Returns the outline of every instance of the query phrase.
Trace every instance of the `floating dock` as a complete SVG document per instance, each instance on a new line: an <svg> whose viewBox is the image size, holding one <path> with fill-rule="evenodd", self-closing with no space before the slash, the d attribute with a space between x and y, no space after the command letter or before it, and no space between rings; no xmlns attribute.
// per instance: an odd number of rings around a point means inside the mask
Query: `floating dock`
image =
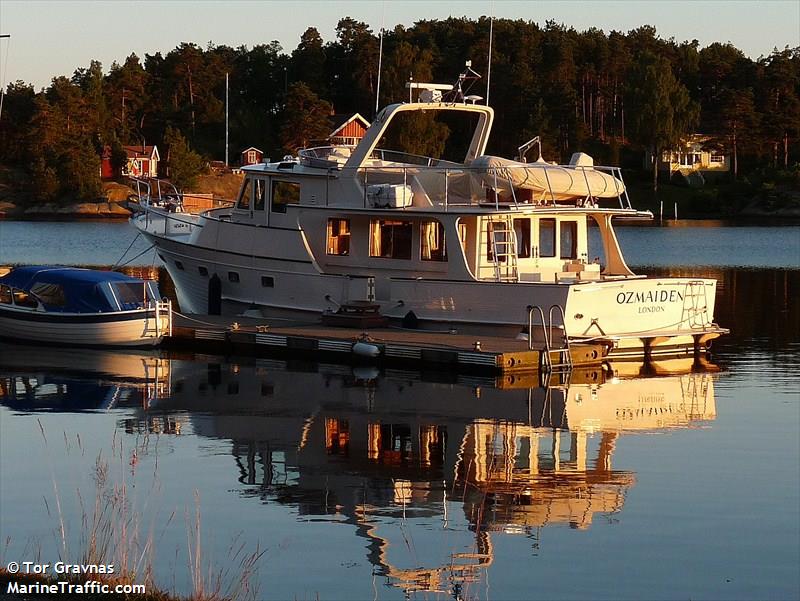
<svg viewBox="0 0 800 601"><path fill-rule="evenodd" d="M225 317L201 315L184 316L175 314L172 336L164 340L164 347L214 353L263 356L286 355L302 358L333 359L342 362L372 362L384 364L451 369L467 373L505 374L510 373L536 373L548 365L555 367L566 364L565 351L551 350L546 358L544 347L529 349L527 341L501 337L384 327L364 328L348 328L309 323L271 323L269 319L250 319L243 317ZM607 354L607 348L601 344L572 344L568 350L572 366L586 366L601 365Z"/></svg>

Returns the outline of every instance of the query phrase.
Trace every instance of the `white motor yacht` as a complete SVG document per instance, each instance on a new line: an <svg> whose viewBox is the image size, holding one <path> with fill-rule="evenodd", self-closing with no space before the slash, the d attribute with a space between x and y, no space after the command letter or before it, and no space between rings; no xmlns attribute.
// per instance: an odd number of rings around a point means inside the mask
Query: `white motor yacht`
<svg viewBox="0 0 800 601"><path fill-rule="evenodd" d="M726 330L714 324L715 280L684 277L646 277L632 272L622 254L611 222L626 219L652 219L652 213L632 209L619 168L595 166L590 156L577 152L567 166L524 161L524 145L516 162L484 154L494 118L494 110L454 91L441 96L442 85L411 84L419 98L388 106L379 113L358 145L301 149L296 157L244 167L245 179L235 204L194 214L147 206L131 222L153 243L174 282L182 310L193 313L237 314L257 308L263 315L313 319L364 300L378 307L382 315L409 326L537 337L556 327L573 341L605 341L616 355L669 353L702 347ZM438 115L467 143L458 159L452 160L388 150L382 144L395 138L393 123L411 120L420 132ZM602 258L589 256L590 223L602 246Z"/></svg>

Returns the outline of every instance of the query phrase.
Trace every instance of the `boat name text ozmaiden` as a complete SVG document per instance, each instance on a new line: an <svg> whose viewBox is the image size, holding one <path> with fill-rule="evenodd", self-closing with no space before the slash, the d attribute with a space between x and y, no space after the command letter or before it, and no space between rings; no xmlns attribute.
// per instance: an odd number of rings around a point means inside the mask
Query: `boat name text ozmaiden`
<svg viewBox="0 0 800 601"><path fill-rule="evenodd" d="M638 292L620 292L616 297L617 304L653 303L662 302L670 302L683 301L684 296L680 290L662 290Z"/></svg>

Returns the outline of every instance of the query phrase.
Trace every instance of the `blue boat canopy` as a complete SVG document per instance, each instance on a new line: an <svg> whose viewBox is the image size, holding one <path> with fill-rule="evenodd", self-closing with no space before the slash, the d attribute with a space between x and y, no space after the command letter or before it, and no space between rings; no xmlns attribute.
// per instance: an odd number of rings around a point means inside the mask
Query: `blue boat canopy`
<svg viewBox="0 0 800 601"><path fill-rule="evenodd" d="M4 277L0 277L0 285L6 285L30 293L38 299L47 311L78 313L90 313L140 309L150 302L158 299L158 291L154 282L131 277L118 272L94 270L70 267L37 265L17 267Z"/></svg>

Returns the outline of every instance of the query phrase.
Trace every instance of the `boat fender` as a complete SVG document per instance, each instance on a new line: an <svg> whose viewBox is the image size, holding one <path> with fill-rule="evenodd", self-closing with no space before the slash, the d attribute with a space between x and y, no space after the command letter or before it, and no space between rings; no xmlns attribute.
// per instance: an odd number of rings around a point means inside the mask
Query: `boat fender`
<svg viewBox="0 0 800 601"><path fill-rule="evenodd" d="M380 355L380 349L377 345L364 342L356 342L352 347L353 354L363 357L375 358Z"/></svg>

